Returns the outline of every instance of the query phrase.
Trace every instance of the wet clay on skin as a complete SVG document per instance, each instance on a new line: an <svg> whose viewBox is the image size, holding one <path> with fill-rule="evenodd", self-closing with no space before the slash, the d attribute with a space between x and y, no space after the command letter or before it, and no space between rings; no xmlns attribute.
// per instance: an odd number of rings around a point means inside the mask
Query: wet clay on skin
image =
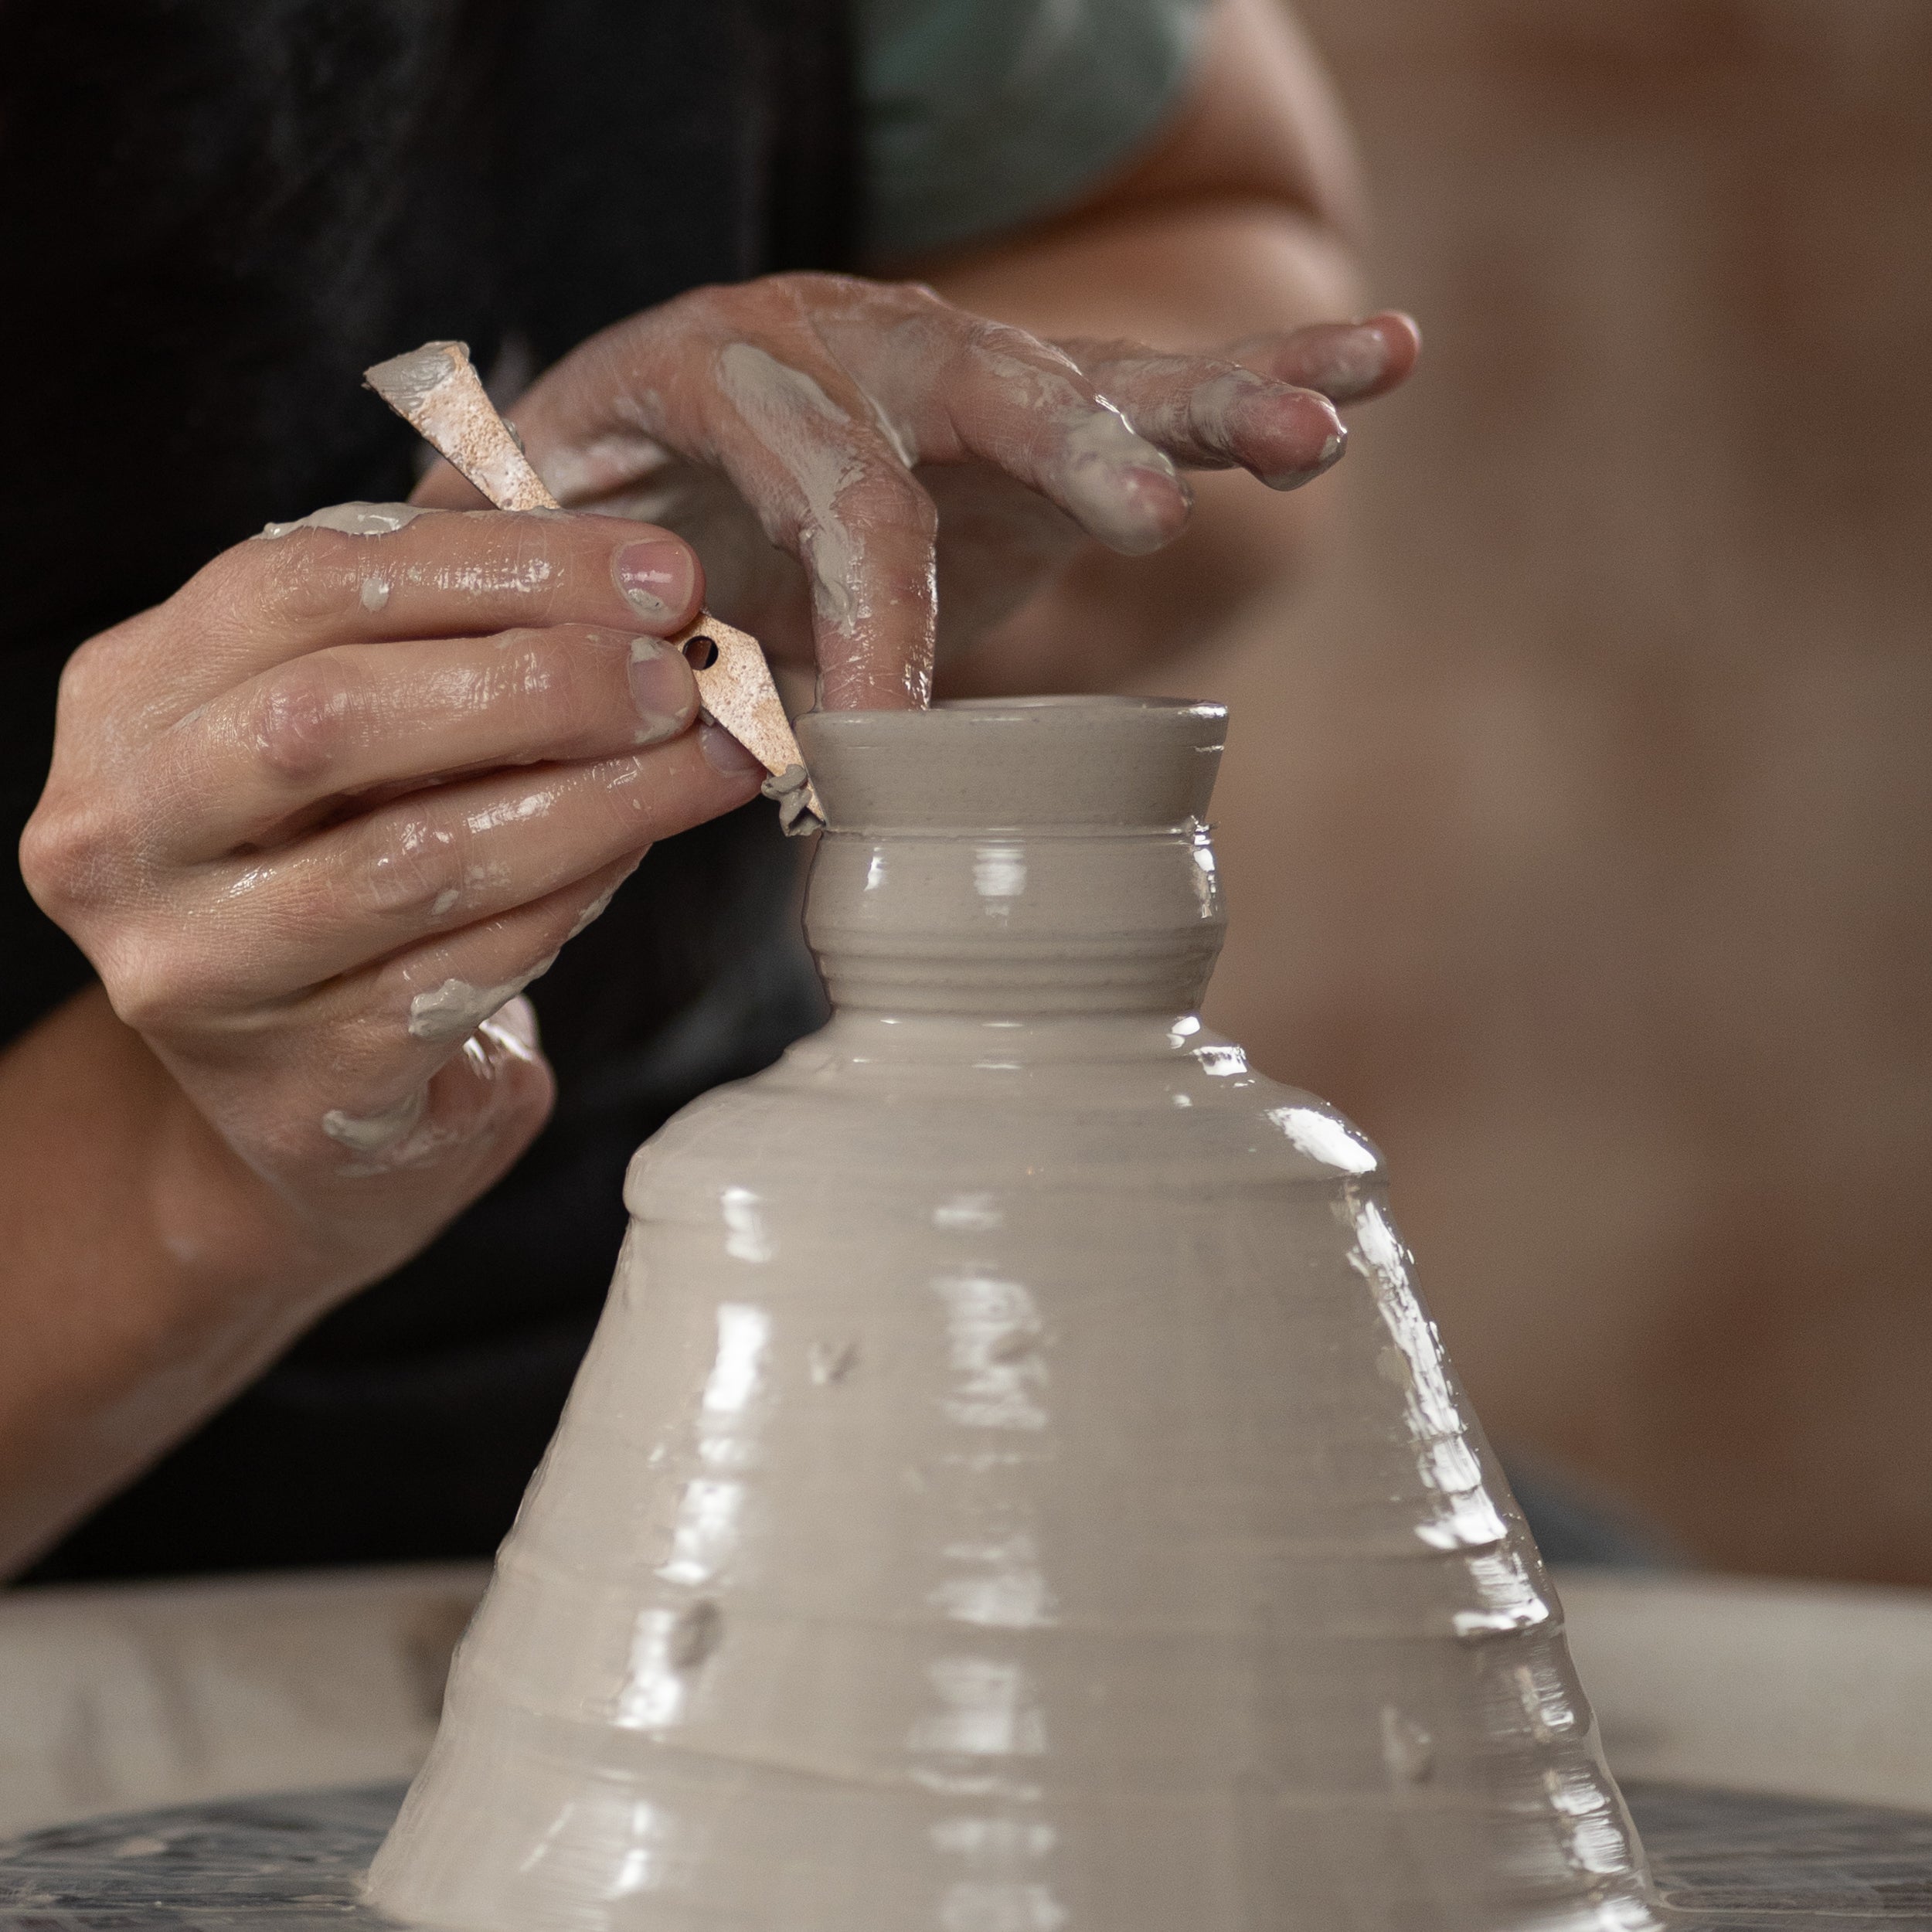
<svg viewBox="0 0 1932 1932"><path fill-rule="evenodd" d="M1206 812L1226 722L1219 707L1131 700L1046 700L808 716L799 735L831 818L813 865L806 920L835 1017L767 1072L689 1106L638 1152L625 1185L632 1221L599 1333L453 1672L437 1744L370 1876L373 1901L395 1917L482 1932L712 1927L743 1932L1644 1932L1662 1923L1564 1643L1559 1604L1415 1287L1375 1149L1320 1101L1261 1077L1195 1015L1224 926Z"/></svg>
<svg viewBox="0 0 1932 1932"><path fill-rule="evenodd" d="M328 529L361 536L378 536L394 533L425 512L407 503L377 503L355 501L319 509L304 517L285 522L269 522L258 535L260 539L279 539L301 529ZM359 594L363 609L372 614L386 607L392 593L389 582L377 574L364 578Z"/></svg>
<svg viewBox="0 0 1932 1932"><path fill-rule="evenodd" d="M495 986L478 987L457 978L446 978L437 987L416 995L410 1000L406 1027L412 1038L430 1043L465 1038L555 964L555 954L539 961L529 973ZM601 903L587 909L583 925L591 923L604 907Z"/></svg>
<svg viewBox="0 0 1932 1932"><path fill-rule="evenodd" d="M392 534L427 512L406 503L374 503L356 501L325 507L288 522L269 522L259 534L261 538L274 540L302 529L327 529L360 536L374 536Z"/></svg>
<svg viewBox="0 0 1932 1932"><path fill-rule="evenodd" d="M332 1140L358 1154L371 1154L387 1148L406 1134L420 1120L427 1100L426 1087L418 1089L393 1106L369 1115L355 1116L340 1109L331 1109L322 1117L322 1130Z"/></svg>

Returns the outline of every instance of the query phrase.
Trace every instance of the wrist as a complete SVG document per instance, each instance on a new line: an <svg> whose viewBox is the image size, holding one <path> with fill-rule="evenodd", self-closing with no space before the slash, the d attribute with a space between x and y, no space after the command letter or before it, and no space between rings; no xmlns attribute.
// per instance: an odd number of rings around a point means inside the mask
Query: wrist
<svg viewBox="0 0 1932 1932"><path fill-rule="evenodd" d="M294 1334L362 1283L352 1260L328 1228L247 1161L210 1121L144 1040L139 1043L158 1087L133 1206L160 1278L171 1280L173 1320L189 1326L223 1316Z"/></svg>
<svg viewBox="0 0 1932 1932"><path fill-rule="evenodd" d="M0 1573L26 1558L208 1414L327 1305L325 1271L306 1264L298 1223L214 1134L140 1036L122 1024L97 986L49 1013L0 1056L0 1237L9 1258L0 1282Z"/></svg>

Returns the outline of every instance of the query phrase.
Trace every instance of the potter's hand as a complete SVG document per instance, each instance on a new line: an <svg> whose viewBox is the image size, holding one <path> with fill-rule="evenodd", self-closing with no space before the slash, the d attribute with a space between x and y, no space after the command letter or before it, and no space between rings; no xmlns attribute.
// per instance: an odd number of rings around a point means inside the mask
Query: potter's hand
<svg viewBox="0 0 1932 1932"><path fill-rule="evenodd" d="M924 287L801 274L695 292L604 331L547 372L514 410L530 456L562 501L672 523L705 551L719 615L750 628L779 656L818 663L829 706L903 707L926 702L937 644L968 644L1021 604L1089 542L1130 554L1158 549L1184 526L1191 501L1181 470L1240 468L1278 490L1308 482L1339 457L1345 437L1333 402L1374 395L1400 381L1415 357L1413 326L1394 315L1249 340L1217 356L1162 355L1128 342L1053 344L951 307ZM460 505L477 499L447 468L427 478L417 500Z"/></svg>
<svg viewBox="0 0 1932 1932"><path fill-rule="evenodd" d="M139 1032L213 1138L197 1172L224 1196L202 1219L169 1192L182 1241L206 1244L241 1197L264 1277L322 1303L396 1265L510 1165L543 1123L553 1091L520 990L597 913L651 842L748 801L762 774L715 726L695 729L696 689L682 656L658 643L699 608L702 573L689 547L669 533L592 516L422 514L381 535L301 526L230 549L168 601L86 644L65 674L51 779L22 844L23 869L39 902L87 952L121 1021Z"/></svg>

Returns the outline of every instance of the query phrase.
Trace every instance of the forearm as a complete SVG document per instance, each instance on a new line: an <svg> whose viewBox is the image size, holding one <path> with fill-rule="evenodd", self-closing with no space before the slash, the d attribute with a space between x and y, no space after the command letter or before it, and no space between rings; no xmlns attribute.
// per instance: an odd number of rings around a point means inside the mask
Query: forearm
<svg viewBox="0 0 1932 1932"><path fill-rule="evenodd" d="M1334 233L1281 204L1229 199L1152 205L1047 232L1026 245L943 267L931 279L948 300L1053 339L1117 337L1191 349L1355 312L1361 295L1352 251ZM1201 643L1257 594L1293 577L1319 543L1330 498L1322 488L1272 493L1237 471L1196 474L1196 509L1183 535L1154 557L1129 558L1090 548L1046 589L940 675L941 692L1107 689Z"/></svg>
<svg viewBox="0 0 1932 1932"><path fill-rule="evenodd" d="M90 1507L121 1485L255 1375L318 1310L301 1294L300 1237L279 1203L223 1146L138 1036L117 1020L98 988L69 1000L0 1056L0 1576L19 1568Z"/></svg>

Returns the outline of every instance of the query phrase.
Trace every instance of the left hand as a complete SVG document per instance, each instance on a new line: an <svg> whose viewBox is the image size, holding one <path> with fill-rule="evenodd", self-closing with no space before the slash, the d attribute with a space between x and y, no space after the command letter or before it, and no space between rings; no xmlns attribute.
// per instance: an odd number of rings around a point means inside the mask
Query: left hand
<svg viewBox="0 0 1932 1932"><path fill-rule="evenodd" d="M1250 338L1215 355L1162 353L1131 342L1049 342L951 306L926 287L819 274L791 274L694 291L604 330L546 372L515 407L530 457L564 504L675 527L699 549L719 616L753 631L777 658L816 664L829 708L911 708L927 702L936 650L967 646L1032 595L1087 543L1131 555L1158 549L1180 532L1191 506L1182 470L1239 468L1283 491L1311 481L1340 457L1347 436L1333 405L1383 393L1406 376L1419 345L1413 323L1394 313ZM476 500L454 471L440 467L417 492L418 502L464 508Z"/></svg>

